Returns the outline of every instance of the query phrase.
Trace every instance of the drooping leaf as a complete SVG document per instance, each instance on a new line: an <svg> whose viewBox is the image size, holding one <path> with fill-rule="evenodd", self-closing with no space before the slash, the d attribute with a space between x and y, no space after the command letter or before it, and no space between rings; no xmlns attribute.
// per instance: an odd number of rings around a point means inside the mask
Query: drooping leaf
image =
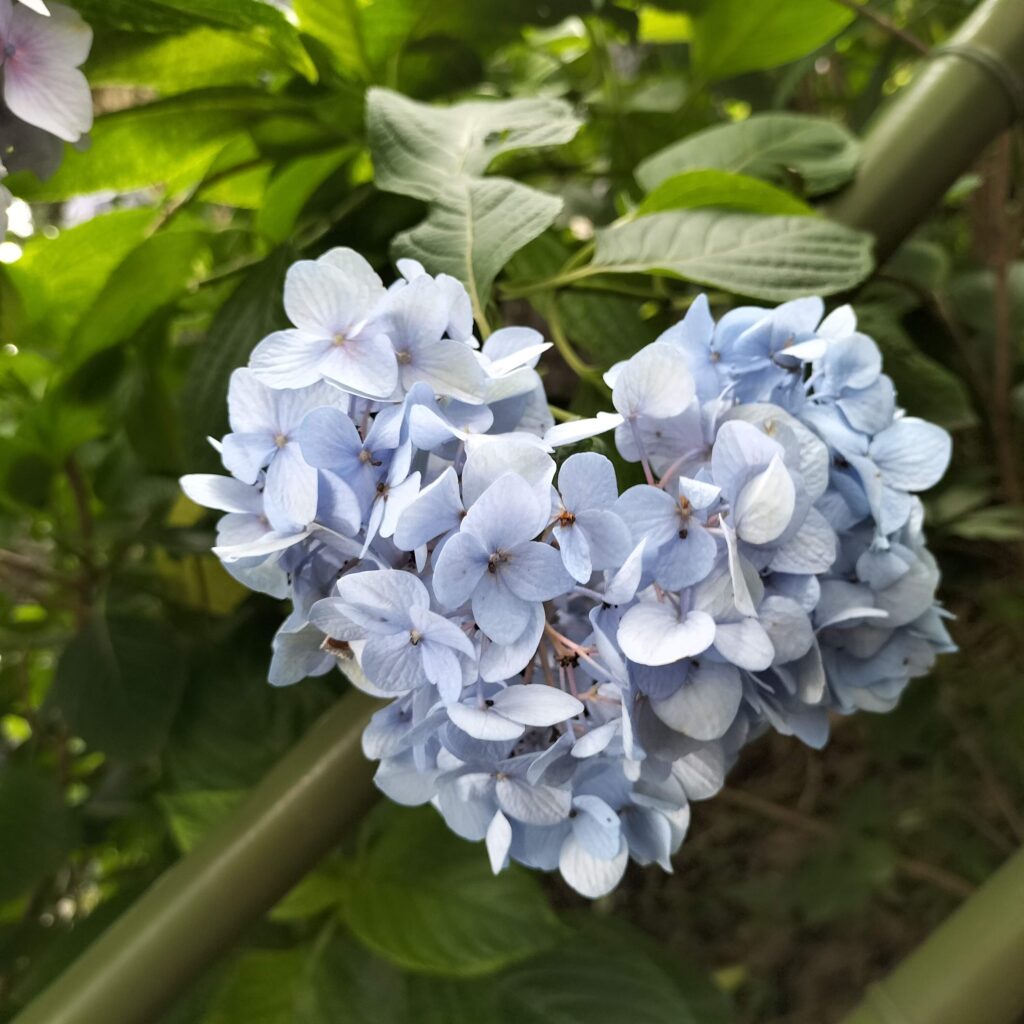
<svg viewBox="0 0 1024 1024"><path fill-rule="evenodd" d="M279 244L286 240L305 204L313 194L346 160L350 159L356 150L354 146L344 146L322 153L301 157L289 164L273 177L267 188L256 217L256 228L273 242Z"/></svg>
<svg viewBox="0 0 1024 1024"><path fill-rule="evenodd" d="M634 212L638 216L670 210L709 207L726 208L766 214L807 215L815 212L800 199L768 183L746 175L712 169L682 172L663 181L648 194Z"/></svg>
<svg viewBox="0 0 1024 1024"><path fill-rule="evenodd" d="M3 823L2 854L0 858L0 902L17 897L59 865L74 841L74 822L56 779L26 765L9 764L0 767L0 819Z"/></svg>
<svg viewBox="0 0 1024 1024"><path fill-rule="evenodd" d="M695 74L704 81L713 81L747 72L785 64L815 50L834 36L854 18L854 11L829 0L714 0L693 22L693 61Z"/></svg>
<svg viewBox="0 0 1024 1024"><path fill-rule="evenodd" d="M638 166L635 177L648 192L667 179L682 172L702 168L713 168L760 178L779 185L799 184L807 195L817 195L833 190L852 177L859 159L859 144L845 127L827 118L793 113L759 114L743 121L716 126L694 134L652 155Z"/></svg>
<svg viewBox="0 0 1024 1024"><path fill-rule="evenodd" d="M21 259L6 270L21 298L23 324L38 330L48 343L60 340L97 297L114 269L141 241L154 216L152 209L138 208L113 211L61 232L56 238L36 237L28 244Z"/></svg>
<svg viewBox="0 0 1024 1024"><path fill-rule="evenodd" d="M367 125L378 187L432 203L425 223L396 239L395 253L422 259L430 272L447 271L460 279L468 288L477 313L485 306L493 278L512 254L543 231L553 221L561 207L561 200L505 178L482 178L496 157L519 150L557 145L570 141L580 126L565 102L553 99L466 102L445 108L413 102L385 89L371 89L367 101Z"/></svg>
<svg viewBox="0 0 1024 1024"><path fill-rule="evenodd" d="M166 625L146 619L107 618L97 615L72 639L60 657L49 699L62 710L73 730L92 747L118 758L133 762L154 754L165 740L181 697L186 675L185 659L176 634Z"/></svg>
<svg viewBox="0 0 1024 1024"><path fill-rule="evenodd" d="M262 118L275 114L304 117L299 107L282 98L255 91L210 89L194 92L108 114L96 119L88 151L68 150L59 171L42 183L24 173L18 176L18 194L32 201L52 201L106 189L122 192L158 185L172 190L198 181L224 148Z"/></svg>
<svg viewBox="0 0 1024 1024"><path fill-rule="evenodd" d="M608 273L663 273L746 296L779 301L810 294L831 294L853 287L865 278L872 268L870 236L824 219L808 217L759 216L742 213L697 210L655 214L598 231L592 267Z"/></svg>
<svg viewBox="0 0 1024 1024"><path fill-rule="evenodd" d="M261 0L122 0L73 0L73 4L90 23L100 23L135 32L182 32L194 28L197 23L229 28L247 33L251 38L279 51L292 67L312 83L317 80L316 68L301 42L298 32L280 8Z"/></svg>
<svg viewBox="0 0 1024 1024"><path fill-rule="evenodd" d="M370 949L394 963L410 970L454 976L473 976L495 970L547 947L564 933L533 877L515 867L493 877L484 850L456 838L431 808L393 812L387 826L366 847L351 868L344 916L353 933Z"/></svg>
<svg viewBox="0 0 1024 1024"><path fill-rule="evenodd" d="M209 237L205 231L177 231L157 234L143 242L114 270L102 291L78 324L71 336L68 357L71 362L77 363L130 337L150 315L179 298L198 277L209 256Z"/></svg>
<svg viewBox="0 0 1024 1024"><path fill-rule="evenodd" d="M162 35L134 32L118 33L106 38L89 63L88 74L91 85L149 86L164 97L203 88L233 85L257 85L265 76L286 66L280 56L246 35L223 29L201 26L181 34Z"/></svg>
<svg viewBox="0 0 1024 1024"><path fill-rule="evenodd" d="M360 12L361 5L354 0L295 0L294 9L300 29L322 42L332 55L339 69L365 81L372 81L372 71L363 36L363 24Z"/></svg>

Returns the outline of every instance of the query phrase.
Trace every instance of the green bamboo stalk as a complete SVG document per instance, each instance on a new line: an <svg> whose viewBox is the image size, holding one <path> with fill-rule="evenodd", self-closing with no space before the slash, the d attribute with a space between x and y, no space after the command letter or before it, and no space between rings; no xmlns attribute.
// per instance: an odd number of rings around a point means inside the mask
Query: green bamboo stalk
<svg viewBox="0 0 1024 1024"><path fill-rule="evenodd" d="M375 798L371 763L363 756L359 741L368 718L379 704L355 689L332 707L222 824L147 890L76 962L18 1016L13 1024L151 1024L248 926L264 914L329 852L361 817Z"/></svg>
<svg viewBox="0 0 1024 1024"><path fill-rule="evenodd" d="M1024 1005L1024 850L1019 851L886 979L869 987L862 1002L841 1024L1007 1024L1018 1019Z"/></svg>
<svg viewBox="0 0 1024 1024"><path fill-rule="evenodd" d="M922 65L914 80L881 111L865 138L862 162L855 181L829 204L826 211L837 220L872 233L876 239L876 254L880 261L887 257L933 209L956 179L968 170L984 149L1024 112L1024 4L1019 0L987 0L974 11L952 38Z"/></svg>

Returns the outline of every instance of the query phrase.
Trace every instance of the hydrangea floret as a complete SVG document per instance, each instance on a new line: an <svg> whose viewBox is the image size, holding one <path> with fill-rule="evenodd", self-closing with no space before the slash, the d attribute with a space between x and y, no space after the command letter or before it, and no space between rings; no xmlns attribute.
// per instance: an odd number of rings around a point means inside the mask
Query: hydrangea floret
<svg viewBox="0 0 1024 1024"><path fill-rule="evenodd" d="M547 346L533 329L507 326L480 343L473 337L469 300L460 282L405 260L389 289L357 252L339 248L291 268L284 303L294 327L263 339L229 385L230 433L215 443L231 476L190 475L181 484L195 501L222 511L215 550L230 573L254 590L290 599L293 609L274 639L270 681L282 686L340 667L356 686L387 700L363 735L380 790L401 804L432 803L458 835L483 842L496 873L513 860L560 875L583 896L598 897L616 887L630 860L668 869L689 828L689 803L714 796L742 746L770 728L817 748L828 740L830 714L890 710L906 686L952 646L936 598L939 570L924 544L921 493L940 479L951 456L946 432L900 411L877 348L846 305L827 315L819 298L731 310L716 322L701 295L682 321L607 373L614 412L554 425L535 365ZM645 482L620 490L614 462L599 452L566 449L610 431L619 459L638 465Z"/></svg>

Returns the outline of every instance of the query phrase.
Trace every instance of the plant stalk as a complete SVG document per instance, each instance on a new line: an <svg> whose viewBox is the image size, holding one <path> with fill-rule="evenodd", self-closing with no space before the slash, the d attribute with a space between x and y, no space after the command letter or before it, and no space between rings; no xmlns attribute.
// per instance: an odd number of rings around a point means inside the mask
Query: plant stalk
<svg viewBox="0 0 1024 1024"><path fill-rule="evenodd" d="M841 1024L1010 1024L1018 1019L1024 1004L1024 849L1018 852L914 951L888 978L869 987L862 1003L845 1018Z"/></svg>
<svg viewBox="0 0 1024 1024"><path fill-rule="evenodd" d="M15 1020L14 1024L152 1024L240 934L279 900L350 831L375 799L371 763L361 754L361 732L378 703L354 689L326 713L307 734L251 792L240 807L164 875Z"/></svg>
<svg viewBox="0 0 1024 1024"><path fill-rule="evenodd" d="M948 42L934 51L910 85L896 95L871 126L864 141L862 162L855 180L826 207L829 216L873 234L876 239L876 256L881 263L935 207L955 180L966 172L988 145L1020 116L1024 95L1013 96L1024 88L1024 4L1019 0L984 0Z"/></svg>

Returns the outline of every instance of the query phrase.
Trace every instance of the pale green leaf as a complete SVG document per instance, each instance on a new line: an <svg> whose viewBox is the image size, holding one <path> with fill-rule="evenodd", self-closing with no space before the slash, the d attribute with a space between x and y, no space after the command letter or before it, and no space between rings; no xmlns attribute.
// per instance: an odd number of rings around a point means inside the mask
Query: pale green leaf
<svg viewBox="0 0 1024 1024"><path fill-rule="evenodd" d="M414 257L433 273L448 273L466 284L476 313L483 308L495 277L515 252L541 234L561 210L561 200L506 178L464 179L452 184L430 208L427 219L415 228L396 237L392 246L395 257Z"/></svg>
<svg viewBox="0 0 1024 1024"><path fill-rule="evenodd" d="M807 195L817 195L833 190L849 180L855 171L859 157L859 142L841 125L827 118L791 113L772 113L753 116L747 120L716 126L694 134L652 155L638 166L635 177L648 192L670 177L689 170L711 168L753 176L779 185L798 184Z"/></svg>
<svg viewBox="0 0 1024 1024"><path fill-rule="evenodd" d="M759 216L752 214L696 210L655 214L598 231L592 269L609 273L662 273L746 296L776 301L812 294L831 294L851 288L864 279L872 268L870 236L824 219L811 217Z"/></svg>
<svg viewBox="0 0 1024 1024"><path fill-rule="evenodd" d="M682 172L663 181L651 191L634 211L637 216L677 209L712 207L733 209L766 214L785 214L801 216L815 213L813 209L796 197L768 183L753 177L719 170L708 169Z"/></svg>
<svg viewBox="0 0 1024 1024"><path fill-rule="evenodd" d="M695 74L702 80L710 81L788 63L813 51L831 39L855 17L854 12L832 0L715 0L693 22L693 61Z"/></svg>

